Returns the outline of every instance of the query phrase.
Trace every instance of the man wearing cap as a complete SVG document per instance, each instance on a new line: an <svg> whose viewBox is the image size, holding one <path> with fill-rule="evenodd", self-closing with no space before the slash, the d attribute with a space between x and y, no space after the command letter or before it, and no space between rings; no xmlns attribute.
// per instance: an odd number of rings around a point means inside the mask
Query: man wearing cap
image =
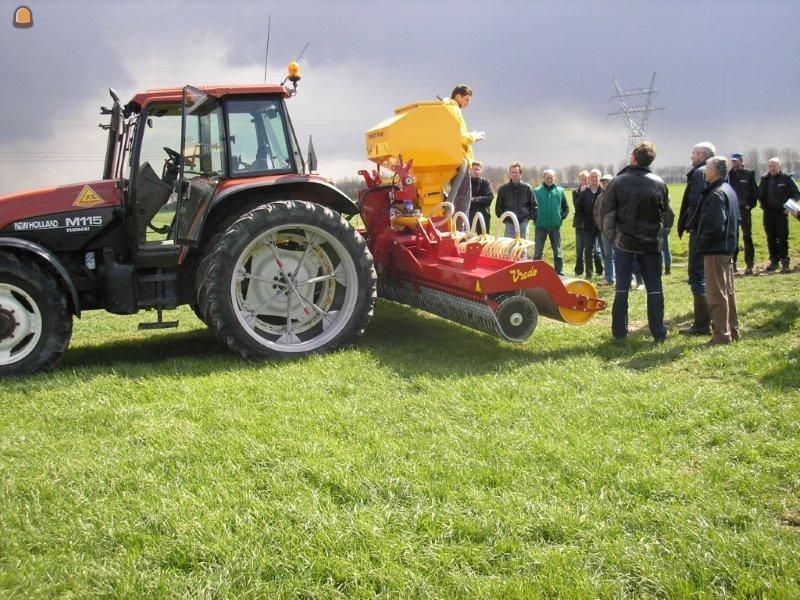
<svg viewBox="0 0 800 600"><path fill-rule="evenodd" d="M781 164L778 156L768 160L768 173L761 180L758 192L758 199L764 212L763 221L768 244L770 264L766 267L766 271L776 271L779 260L782 267L781 272L789 272L788 235L788 226L787 211L783 206L788 199L800 200L800 193L793 179L781 171Z"/></svg>
<svg viewBox="0 0 800 600"><path fill-rule="evenodd" d="M604 193L601 193L596 200L594 208L594 220L600 232L598 236L602 253L602 258L604 265L604 280L596 284L599 286L615 286L614 251L612 241L603 234L602 227L602 214L604 198ZM600 181L601 192L605 192L613 178L611 174L606 173L601 176Z"/></svg>
<svg viewBox="0 0 800 600"><path fill-rule="evenodd" d="M758 188L753 170L745 169L743 165L743 155L739 152L731 154L731 163L732 167L728 174L729 185L734 189L738 198L738 203L740 223L744 245L745 268L745 275L753 274L754 256L754 246L752 236L752 228L751 211L757 200L758 194ZM733 271L738 273L737 264L737 258L739 250L738 245L733 255Z"/></svg>

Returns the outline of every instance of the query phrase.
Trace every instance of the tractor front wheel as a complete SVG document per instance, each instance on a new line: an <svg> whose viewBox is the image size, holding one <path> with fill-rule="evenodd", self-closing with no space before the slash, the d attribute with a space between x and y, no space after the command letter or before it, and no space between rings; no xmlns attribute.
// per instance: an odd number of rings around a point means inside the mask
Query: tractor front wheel
<svg viewBox="0 0 800 600"><path fill-rule="evenodd" d="M204 259L200 270L199 295L200 312L216 335L235 352L248 359L296 357L330 350L351 344L363 331L372 314L376 296L376 275L371 255L363 238L340 215L320 205L299 201L279 201L260 206L246 213L228 228Z"/></svg>
<svg viewBox="0 0 800 600"><path fill-rule="evenodd" d="M34 259L0 251L0 376L19 376L53 369L68 346L72 331L72 319L66 295L53 276L38 265Z"/></svg>

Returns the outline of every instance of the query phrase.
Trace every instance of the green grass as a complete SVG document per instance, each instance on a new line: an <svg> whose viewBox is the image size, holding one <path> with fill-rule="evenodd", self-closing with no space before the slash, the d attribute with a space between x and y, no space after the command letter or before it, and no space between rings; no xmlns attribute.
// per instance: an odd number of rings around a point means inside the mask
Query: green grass
<svg viewBox="0 0 800 600"><path fill-rule="evenodd" d="M580 328L544 320L524 345L507 343L417 311L384 301L355 349L293 362L248 365L224 350L185 307L177 312L181 329L147 334L135 329L151 312L128 318L90 312L76 322L73 342L58 372L0 384L0 597L426 597L505 598L689 597L796 598L800 595L800 393L800 272L736 279L743 342L729 347L706 348L701 340L676 335L675 328L688 320L691 300L682 267L677 265L665 286L669 339L653 348L646 328L643 293L631 293L632 336L621 346L610 342L610 310ZM800 223L791 224L794 261L798 259ZM765 256L759 216L755 218L759 261ZM676 262L682 263L686 244L675 239Z"/></svg>

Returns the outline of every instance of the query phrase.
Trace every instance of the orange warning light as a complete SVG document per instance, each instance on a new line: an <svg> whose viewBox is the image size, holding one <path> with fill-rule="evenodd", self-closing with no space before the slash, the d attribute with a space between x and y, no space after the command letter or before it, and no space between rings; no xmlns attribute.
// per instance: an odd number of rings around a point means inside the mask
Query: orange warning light
<svg viewBox="0 0 800 600"><path fill-rule="evenodd" d="M288 74L287 78L294 83L295 83L301 79L300 71L300 67L298 63L293 61L289 63L287 68Z"/></svg>
<svg viewBox="0 0 800 600"><path fill-rule="evenodd" d="M30 28L33 24L32 11L26 6L20 6L15 10L13 24L17 28Z"/></svg>

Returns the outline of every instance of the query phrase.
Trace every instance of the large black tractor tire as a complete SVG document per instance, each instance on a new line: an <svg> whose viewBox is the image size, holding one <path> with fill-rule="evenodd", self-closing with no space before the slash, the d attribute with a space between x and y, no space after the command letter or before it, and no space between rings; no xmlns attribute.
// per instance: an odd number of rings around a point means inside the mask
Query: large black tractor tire
<svg viewBox="0 0 800 600"><path fill-rule="evenodd" d="M222 220L219 225L219 229L214 233L205 245L206 250L202 256L197 268L196 279L196 302L191 305L192 309L195 314L206 326L210 326L210 316L204 312L204 307L208 304L200 301L200 298L204 298L208 295L205 286L207 280L213 252L222 236L237 219L261 204L255 203L251 203L240 208L238 213L229 215Z"/></svg>
<svg viewBox="0 0 800 600"><path fill-rule="evenodd" d="M72 316L66 294L52 274L40 267L34 259L0 251L0 376L20 376L54 369L69 344L72 331Z"/></svg>
<svg viewBox="0 0 800 600"><path fill-rule="evenodd" d="M363 238L338 214L320 205L299 201L278 201L257 207L247 212L234 222L207 252L198 269L198 301L200 312L219 339L235 352L249 360L293 358L331 350L352 344L363 331L372 315L376 297L376 275L372 257Z"/></svg>

